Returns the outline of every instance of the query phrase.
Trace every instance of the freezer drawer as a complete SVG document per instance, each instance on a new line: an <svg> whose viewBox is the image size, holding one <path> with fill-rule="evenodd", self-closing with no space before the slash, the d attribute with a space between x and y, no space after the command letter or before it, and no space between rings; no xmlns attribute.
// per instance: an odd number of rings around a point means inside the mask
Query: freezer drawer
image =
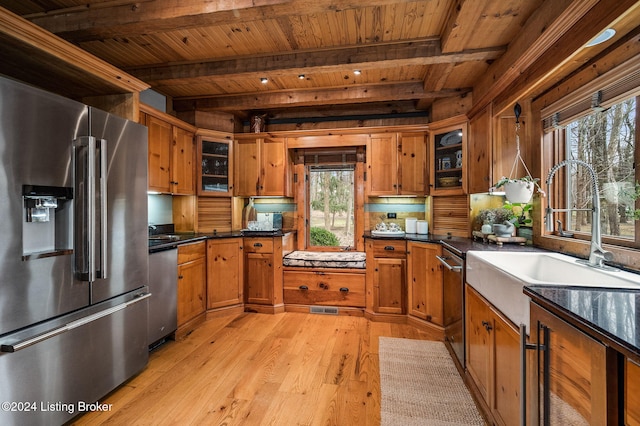
<svg viewBox="0 0 640 426"><path fill-rule="evenodd" d="M0 411L0 425L46 425L61 424L78 415L83 408L87 408L145 367L148 361L147 328L148 293L145 288L88 309L83 317L78 313L68 317L66 321L43 333L42 324L33 336L29 336L29 330L24 330L17 336L7 336L1 340L3 351L0 355L0 376L8 379L0 381L0 401L3 405Z"/></svg>

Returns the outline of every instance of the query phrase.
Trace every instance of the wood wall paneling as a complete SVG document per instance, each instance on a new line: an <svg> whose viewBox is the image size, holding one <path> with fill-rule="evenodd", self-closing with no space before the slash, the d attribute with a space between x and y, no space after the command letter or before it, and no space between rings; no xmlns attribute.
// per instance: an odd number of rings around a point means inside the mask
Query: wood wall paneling
<svg viewBox="0 0 640 426"><path fill-rule="evenodd" d="M430 225L430 233L441 235L446 235L449 233L453 236L470 237L469 218L469 198L464 194L459 196L454 196L432 197L432 206L431 211L432 219Z"/></svg>
<svg viewBox="0 0 640 426"><path fill-rule="evenodd" d="M232 229L232 207L231 198L215 197L197 197L197 223L196 232L210 233L215 231L220 232L230 232Z"/></svg>

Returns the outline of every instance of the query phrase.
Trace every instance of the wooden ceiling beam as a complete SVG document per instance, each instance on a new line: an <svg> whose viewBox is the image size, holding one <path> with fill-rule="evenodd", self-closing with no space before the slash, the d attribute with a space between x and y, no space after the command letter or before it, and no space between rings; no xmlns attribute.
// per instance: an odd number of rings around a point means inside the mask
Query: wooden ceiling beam
<svg viewBox="0 0 640 426"><path fill-rule="evenodd" d="M396 4L399 0L227 0L202 2L178 0L144 0L142 1L131 1L124 4L120 1L110 2L108 7L97 7L71 8L65 11L54 11L50 13L30 15L29 19L36 24L75 43L119 37L128 37L145 34L216 25L239 24L257 20L275 19L286 16L294 16Z"/></svg>
<svg viewBox="0 0 640 426"><path fill-rule="evenodd" d="M187 111L191 110L208 111L266 110L277 108L285 108L321 105L336 105L354 103L396 101L448 97L470 92L471 88L451 90L444 90L436 92L425 92L421 83L402 83L396 84L356 85L318 89L307 89L267 92L256 94L228 95L216 96L193 99L174 99L173 106L176 111Z"/></svg>
<svg viewBox="0 0 640 426"><path fill-rule="evenodd" d="M187 63L169 64L138 68L127 68L127 72L148 83L163 85L194 83L203 78L224 80L230 77L259 78L267 74L273 78L309 73L343 72L346 67L364 70L415 65L448 64L463 62L494 60L504 53L507 47L500 47L441 54L439 38L430 38L422 40L394 43L381 43L363 46L351 46L339 48L286 53L209 61L192 61Z"/></svg>

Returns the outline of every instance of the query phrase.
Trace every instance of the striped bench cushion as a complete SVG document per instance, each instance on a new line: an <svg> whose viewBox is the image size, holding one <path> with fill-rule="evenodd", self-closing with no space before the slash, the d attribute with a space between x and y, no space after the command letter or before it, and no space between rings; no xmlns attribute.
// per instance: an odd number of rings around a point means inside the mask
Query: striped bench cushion
<svg viewBox="0 0 640 426"><path fill-rule="evenodd" d="M327 252L305 251L294 251L283 257L283 266L315 268L341 268L366 269L366 256L364 252L353 252L349 251L339 252Z"/></svg>

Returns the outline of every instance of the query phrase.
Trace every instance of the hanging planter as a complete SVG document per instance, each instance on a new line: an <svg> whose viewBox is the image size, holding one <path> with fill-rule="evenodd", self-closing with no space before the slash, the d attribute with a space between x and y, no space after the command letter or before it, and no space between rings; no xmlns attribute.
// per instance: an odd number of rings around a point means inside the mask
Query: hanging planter
<svg viewBox="0 0 640 426"><path fill-rule="evenodd" d="M496 189L503 187L505 194L505 198L512 203L529 203L532 197L534 190L537 185L538 178L534 179L528 176L522 177L524 178L515 179L503 177L495 186Z"/></svg>
<svg viewBox="0 0 640 426"><path fill-rule="evenodd" d="M502 177L490 191L503 187L506 199L511 203L515 203L526 204L530 202L535 188L537 188L540 193L544 195L544 193L538 184L539 179L532 177L524 161L521 156L520 149L520 143L519 132L520 128L519 117L521 113L521 108L517 102L514 108L514 112L516 119L516 153L509 177ZM527 174L526 176L519 178L511 178L517 170L519 165L522 165Z"/></svg>

